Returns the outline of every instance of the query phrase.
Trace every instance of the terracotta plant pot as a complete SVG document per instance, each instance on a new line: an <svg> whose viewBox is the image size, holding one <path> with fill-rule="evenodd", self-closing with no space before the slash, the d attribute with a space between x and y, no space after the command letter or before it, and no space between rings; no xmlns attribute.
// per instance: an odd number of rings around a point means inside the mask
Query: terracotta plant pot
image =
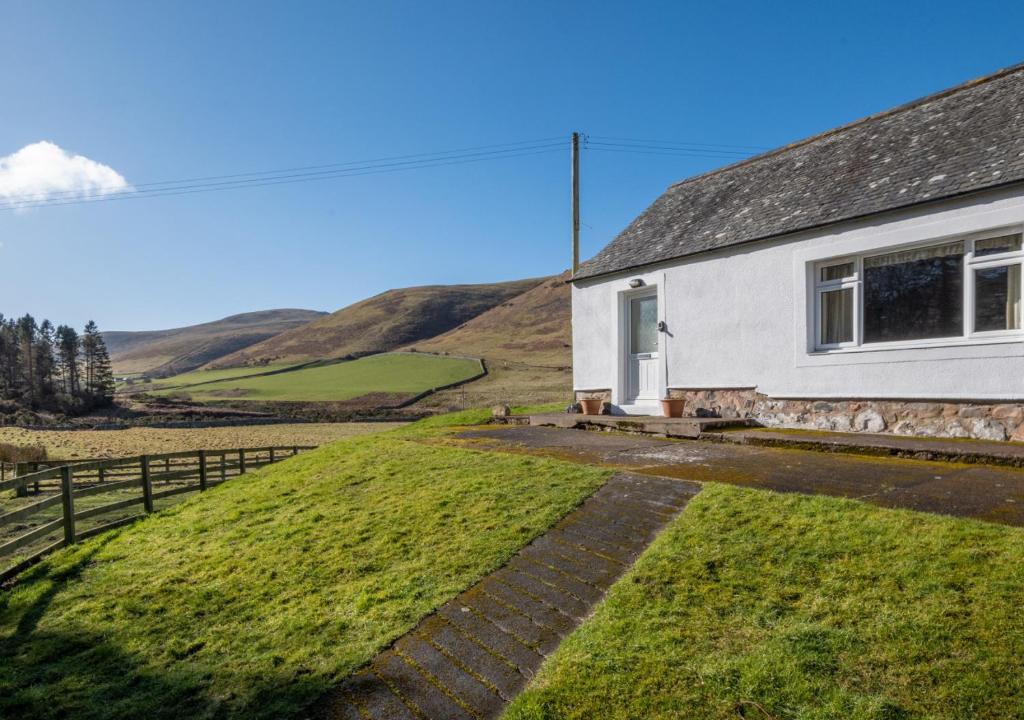
<svg viewBox="0 0 1024 720"><path fill-rule="evenodd" d="M681 398L669 398L660 400L663 416L674 418L682 417L684 408L685 400Z"/></svg>
<svg viewBox="0 0 1024 720"><path fill-rule="evenodd" d="M586 415L599 415L601 410L602 400L597 398L588 398L580 400L580 404L582 409L582 413Z"/></svg>

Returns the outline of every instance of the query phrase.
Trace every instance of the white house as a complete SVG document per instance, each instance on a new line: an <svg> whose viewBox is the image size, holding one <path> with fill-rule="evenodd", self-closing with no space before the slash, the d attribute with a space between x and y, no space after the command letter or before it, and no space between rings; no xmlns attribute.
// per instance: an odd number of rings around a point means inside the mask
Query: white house
<svg viewBox="0 0 1024 720"><path fill-rule="evenodd" d="M1021 315L1021 267L1024 262L1024 64L671 186L600 253L581 266L572 279L574 384L577 397L602 397L616 414L658 414L659 398L685 397L687 414L753 417L766 425L1024 440L1024 333Z"/></svg>

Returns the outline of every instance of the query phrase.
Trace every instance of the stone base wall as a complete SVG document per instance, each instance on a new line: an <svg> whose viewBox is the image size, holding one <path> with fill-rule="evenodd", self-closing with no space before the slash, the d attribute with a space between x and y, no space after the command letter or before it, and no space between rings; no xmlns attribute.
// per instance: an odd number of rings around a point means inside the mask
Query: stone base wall
<svg viewBox="0 0 1024 720"><path fill-rule="evenodd" d="M686 399L684 415L732 418L751 418L765 426L844 432L864 432L922 436L1024 441L1024 403L940 402L877 400L849 400L773 399L750 388L734 389L669 389L669 396Z"/></svg>
<svg viewBox="0 0 1024 720"><path fill-rule="evenodd" d="M595 390L580 390L574 391L574 401L577 403L584 399L597 399L609 404L611 403L611 389L599 389Z"/></svg>

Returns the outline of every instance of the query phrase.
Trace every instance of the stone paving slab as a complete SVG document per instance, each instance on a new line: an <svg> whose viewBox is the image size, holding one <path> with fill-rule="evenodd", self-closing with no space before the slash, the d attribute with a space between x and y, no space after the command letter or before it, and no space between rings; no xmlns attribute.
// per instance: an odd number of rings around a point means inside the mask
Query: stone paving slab
<svg viewBox="0 0 1024 720"><path fill-rule="evenodd" d="M370 667L357 673L321 698L306 716L320 720L484 720L497 717L508 703L526 684L544 660L587 615L632 562L699 489L697 484L673 479L619 474L549 531L519 552L509 563L450 601L373 660Z"/></svg>

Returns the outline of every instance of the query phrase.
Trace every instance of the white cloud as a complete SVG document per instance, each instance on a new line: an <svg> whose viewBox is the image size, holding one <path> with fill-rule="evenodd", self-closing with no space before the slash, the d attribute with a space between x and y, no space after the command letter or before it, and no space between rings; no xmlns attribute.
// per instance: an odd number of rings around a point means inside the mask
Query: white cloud
<svg viewBox="0 0 1024 720"><path fill-rule="evenodd" d="M0 158L0 200L3 204L51 200L56 201L78 199L126 191L132 189L123 176L110 167L83 156L70 153L51 142L42 141L25 146L13 154Z"/></svg>

